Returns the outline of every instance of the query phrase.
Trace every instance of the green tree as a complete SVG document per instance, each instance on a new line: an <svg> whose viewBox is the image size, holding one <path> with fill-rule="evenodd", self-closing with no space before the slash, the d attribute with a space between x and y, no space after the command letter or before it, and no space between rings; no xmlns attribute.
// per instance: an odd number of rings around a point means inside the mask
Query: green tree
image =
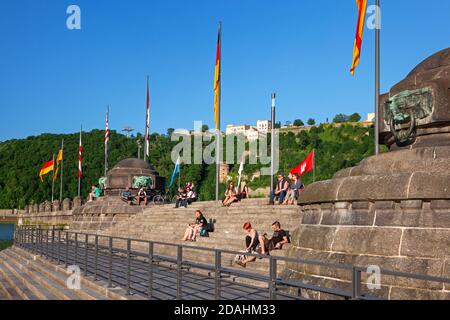
<svg viewBox="0 0 450 320"><path fill-rule="evenodd" d="M296 119L293 123L294 126L298 127L302 127L304 126L304 122L300 119Z"/></svg>
<svg viewBox="0 0 450 320"><path fill-rule="evenodd" d="M344 114L339 114L335 116L333 120L334 123L343 123L348 122L348 116Z"/></svg>
<svg viewBox="0 0 450 320"><path fill-rule="evenodd" d="M349 116L348 121L351 122L357 122L361 121L362 118L360 114L358 113L353 113L353 114Z"/></svg>
<svg viewBox="0 0 450 320"><path fill-rule="evenodd" d="M316 123L315 119L311 118L307 120L307 122L309 126L314 126Z"/></svg>

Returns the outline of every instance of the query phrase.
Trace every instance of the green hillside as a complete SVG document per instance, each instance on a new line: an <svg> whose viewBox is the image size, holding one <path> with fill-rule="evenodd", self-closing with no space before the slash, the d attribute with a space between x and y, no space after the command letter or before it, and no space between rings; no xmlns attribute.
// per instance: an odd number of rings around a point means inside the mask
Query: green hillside
<svg viewBox="0 0 450 320"><path fill-rule="evenodd" d="M44 134L23 139L0 142L0 208L22 208L29 203L39 203L51 198L51 178L49 174L41 184L38 175L41 165L52 158L52 154L59 150L62 138L65 142L65 152L63 197L73 198L77 193L77 156L79 133L61 135L55 134ZM347 124L337 127L330 124L325 124L307 131L303 131L297 134L291 133L280 134L280 170L285 173L302 161L312 149L316 149L316 180L330 179L338 170L358 164L364 158L373 154L373 129ZM83 134L83 164L84 172L82 188L82 195L86 197L91 184L95 184L103 174L104 151L103 147L104 131L94 130ZM169 181L174 166L171 160L171 149L178 143L171 141L168 135L152 134L150 145L150 161L163 177ZM203 201L214 198L215 166L201 165L182 165L182 182L191 181L197 186ZM137 156L137 140L142 136L128 138L114 131L110 132L109 156L110 168L123 159ZM249 183L252 188L268 186L270 181L269 177L260 177ZM263 165L245 165L245 174L251 177ZM236 177L239 164L230 167L231 176ZM303 180L308 184L312 182L312 174L306 174ZM59 198L59 179L55 184L56 194L55 198Z"/></svg>

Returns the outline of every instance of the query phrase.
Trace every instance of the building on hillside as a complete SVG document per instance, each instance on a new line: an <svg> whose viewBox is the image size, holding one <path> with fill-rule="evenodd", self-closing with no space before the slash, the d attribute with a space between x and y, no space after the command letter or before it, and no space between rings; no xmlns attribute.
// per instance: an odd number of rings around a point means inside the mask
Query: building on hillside
<svg viewBox="0 0 450 320"><path fill-rule="evenodd" d="M221 163L219 167L219 181L222 183L224 183L228 181L229 167L229 165L225 163Z"/></svg>
<svg viewBox="0 0 450 320"><path fill-rule="evenodd" d="M258 132L263 133L267 133L272 130L272 122L269 120L259 120L258 119L256 128Z"/></svg>
<svg viewBox="0 0 450 320"><path fill-rule="evenodd" d="M265 136L268 133L259 131L257 129L252 127L248 130L247 131L246 136L247 140L251 142L252 141L256 141Z"/></svg>
<svg viewBox="0 0 450 320"><path fill-rule="evenodd" d="M226 135L241 135L246 136L247 130L248 130L252 127L248 125L237 125L239 126L231 125L227 125L226 130Z"/></svg>
<svg viewBox="0 0 450 320"><path fill-rule="evenodd" d="M375 113L368 113L367 118L364 122L375 122L375 117L376 117Z"/></svg>

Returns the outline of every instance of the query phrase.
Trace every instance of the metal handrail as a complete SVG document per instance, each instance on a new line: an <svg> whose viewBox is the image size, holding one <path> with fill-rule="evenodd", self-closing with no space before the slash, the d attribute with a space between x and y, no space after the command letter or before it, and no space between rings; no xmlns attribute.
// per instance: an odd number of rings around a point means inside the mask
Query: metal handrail
<svg viewBox="0 0 450 320"><path fill-rule="evenodd" d="M272 256L250 253L245 254L249 256L269 260L269 274L265 275L260 273L236 270L222 266L222 258L224 254L236 255L243 253L230 250L215 249L155 241L69 231L58 231L58 235L55 239L55 229L43 228L39 226L17 226L14 237L16 245L29 249L27 244L31 244L31 251L35 254L39 253L60 263L63 259L61 251L62 243L66 248L64 265L69 265L69 248L71 243L74 251L73 259L77 264L79 248L85 249L84 256L80 263L84 265L84 275L93 274L96 281L99 276L99 252L106 253L107 265L107 276L108 288L115 284L120 285L117 280L113 280L113 262L115 253L121 255L115 257L126 258L125 283L126 294L133 294L131 277L133 256L148 259L148 281L147 296L152 299L154 290L153 283L155 279L154 272L154 263L158 261L175 264L176 268L176 298L181 299L183 295L183 271L185 267L214 272L214 298L218 300L222 297L222 284L225 275L256 280L267 284L268 298L275 300L279 296L284 297L289 296L293 298L301 299L301 296L293 296L279 289L284 287L309 290L330 294L350 299L373 299L377 297L363 295L361 291L361 274L367 272L366 268L345 264L336 264L319 261ZM279 278L277 274L278 261L313 265L351 271L351 291L322 287L317 285L307 284L300 281ZM381 274L390 276L442 283L450 283L450 278L407 273L381 269ZM214 253L214 264L205 264L183 258L183 250L194 250L198 252L205 252ZM171 256L155 254L155 246L163 246L176 248L176 256ZM133 244L141 244L147 248L147 252L132 250ZM94 256L94 264L93 271L89 271L90 266L88 256L90 249ZM125 249L115 247L114 244L118 241L126 241ZM50 256L50 245L53 253L56 240L58 244L56 256ZM107 245L100 245L99 240L107 239ZM93 238L95 239L92 245L88 240Z"/></svg>

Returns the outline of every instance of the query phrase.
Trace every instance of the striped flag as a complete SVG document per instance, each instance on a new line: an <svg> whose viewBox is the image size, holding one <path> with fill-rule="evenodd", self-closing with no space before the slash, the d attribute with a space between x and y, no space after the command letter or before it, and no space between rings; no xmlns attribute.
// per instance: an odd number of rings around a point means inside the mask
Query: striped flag
<svg viewBox="0 0 450 320"><path fill-rule="evenodd" d="M221 24L219 24L218 40L217 44L216 57L215 69L214 82L214 118L217 131L218 130L220 130L220 105L221 83Z"/></svg>
<svg viewBox="0 0 450 320"><path fill-rule="evenodd" d="M354 75L356 67L359 65L361 53L361 48L362 44L366 13L367 7L367 0L356 0L356 4L358 8L358 18L354 45L352 65L350 71L351 75Z"/></svg>
<svg viewBox="0 0 450 320"><path fill-rule="evenodd" d="M146 103L146 123L145 142L145 152L147 157L149 157L149 150L150 130L150 105L149 86L149 80L147 76L147 84Z"/></svg>
<svg viewBox="0 0 450 320"><path fill-rule="evenodd" d="M108 108L106 113L106 117L105 134L105 147L108 143L109 139L109 108Z"/></svg>
<svg viewBox="0 0 450 320"><path fill-rule="evenodd" d="M63 151L64 150L60 149L57 156L56 161L56 168L55 173L53 179L53 181L56 181L59 171L59 164L63 159Z"/></svg>
<svg viewBox="0 0 450 320"><path fill-rule="evenodd" d="M81 178L82 176L82 153L83 149L82 144L82 132L80 131L79 147L78 154L78 177Z"/></svg>
<svg viewBox="0 0 450 320"><path fill-rule="evenodd" d="M53 171L54 169L54 162L55 161L51 160L45 163L40 171L39 176L41 180L41 182L43 182L43 178L42 177L47 174Z"/></svg>

